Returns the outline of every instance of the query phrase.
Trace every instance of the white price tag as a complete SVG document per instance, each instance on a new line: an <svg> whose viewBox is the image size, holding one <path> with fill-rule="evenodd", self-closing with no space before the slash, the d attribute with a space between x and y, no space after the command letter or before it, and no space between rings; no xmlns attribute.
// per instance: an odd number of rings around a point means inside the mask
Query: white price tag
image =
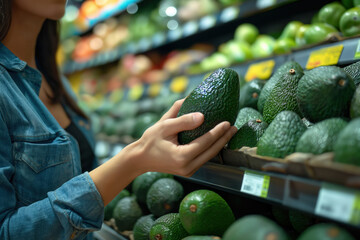
<svg viewBox="0 0 360 240"><path fill-rule="evenodd" d="M246 171L245 172L243 179L241 188L241 192L247 193L253 195L266 198L267 197L270 181L270 177L266 175L257 174L252 172Z"/></svg>
<svg viewBox="0 0 360 240"><path fill-rule="evenodd" d="M357 210L358 196L354 190L344 188L333 185L328 184L324 184L321 188L319 194L315 210L315 213L318 215L323 216L341 221L347 223L357 221L359 214Z"/></svg>
<svg viewBox="0 0 360 240"><path fill-rule="evenodd" d="M257 0L257 8L260 9L261 9L273 6L274 4L275 6L276 0Z"/></svg>

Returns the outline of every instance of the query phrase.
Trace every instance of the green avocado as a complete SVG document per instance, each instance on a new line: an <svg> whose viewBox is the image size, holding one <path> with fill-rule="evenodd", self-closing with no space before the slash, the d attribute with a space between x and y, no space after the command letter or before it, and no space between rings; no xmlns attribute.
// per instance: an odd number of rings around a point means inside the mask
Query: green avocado
<svg viewBox="0 0 360 240"><path fill-rule="evenodd" d="M221 238L217 236L208 236L202 235L204 236L198 235L191 235L193 236L189 236L181 240L220 240Z"/></svg>
<svg viewBox="0 0 360 240"><path fill-rule="evenodd" d="M315 223L315 219L313 217L306 213L301 211L290 209L289 212L289 216L290 222L292 226L296 232L301 233L310 226L314 224Z"/></svg>
<svg viewBox="0 0 360 240"><path fill-rule="evenodd" d="M359 86L360 84L360 61L358 61L345 67L343 69L353 80L356 86Z"/></svg>
<svg viewBox="0 0 360 240"><path fill-rule="evenodd" d="M260 113L263 113L263 109L266 101L272 90L280 78L280 76L287 72L291 69L298 65L298 63L294 61L288 61L276 69L272 77L268 80L266 82L260 93L257 105L257 108Z"/></svg>
<svg viewBox="0 0 360 240"><path fill-rule="evenodd" d="M165 215L164 215L157 219L155 221L153 225L150 230L149 239L152 240L181 240L189 235L184 228L180 220L179 213L169 213Z"/></svg>
<svg viewBox="0 0 360 240"><path fill-rule="evenodd" d="M271 123L278 113L288 110L289 111L293 111L300 115L300 111L298 105L296 95L299 81L304 74L302 67L298 64L294 62L293 66L281 75L278 75L279 79L270 93L265 103L263 113L264 120L268 123Z"/></svg>
<svg viewBox="0 0 360 240"><path fill-rule="evenodd" d="M195 129L181 132L178 135L179 144L186 144L208 132L218 124L224 121L228 121L232 125L234 124L239 110L239 79L238 75L234 70L227 68L221 68L216 70L209 76L187 96L180 109L178 115L179 116L194 112L199 112L203 113L205 119L202 125L201 125Z"/></svg>
<svg viewBox="0 0 360 240"><path fill-rule="evenodd" d="M132 230L137 220L143 215L142 210L141 208L137 202L135 197L131 196L129 197L125 197L118 202L114 209L113 218L114 216L115 222L115 223L119 231Z"/></svg>
<svg viewBox="0 0 360 240"><path fill-rule="evenodd" d="M317 154L321 154L327 152L332 152L334 149L334 145L337 138L340 132L347 124L347 122L340 118L330 118L317 123L312 127L306 130L299 140L296 147L296 152L300 152Z"/></svg>
<svg viewBox="0 0 360 240"><path fill-rule="evenodd" d="M313 44L321 42L326 40L332 36L337 35L338 35L338 30L333 26L329 24L325 23L314 23L316 24L312 24L305 30L304 35L304 37L306 44Z"/></svg>
<svg viewBox="0 0 360 240"><path fill-rule="evenodd" d="M295 37L297 32L303 24L302 22L298 21L290 21L285 27L281 34L279 38L282 39L288 39L295 40Z"/></svg>
<svg viewBox="0 0 360 240"><path fill-rule="evenodd" d="M232 137L228 144L228 148L231 149L236 150L234 149L239 149L244 146L251 147L255 147L268 126L269 125L265 122L264 122L259 119L255 120L251 120L241 126L237 133Z"/></svg>
<svg viewBox="0 0 360 240"><path fill-rule="evenodd" d="M349 233L344 229L332 223L320 223L309 227L299 236L298 240L312 240L316 239L327 240L355 240L355 238Z"/></svg>
<svg viewBox="0 0 360 240"><path fill-rule="evenodd" d="M263 116L258 111L254 109L249 107L241 108L238 114L234 125L239 129L242 126L246 123L251 120L256 120L258 119L263 120Z"/></svg>
<svg viewBox="0 0 360 240"><path fill-rule="evenodd" d="M241 218L232 224L226 231L223 236L222 240L253 240L264 240L268 239L285 240L289 240L288 236L284 230L277 224L273 221L266 217L261 215L248 215Z"/></svg>
<svg viewBox="0 0 360 240"><path fill-rule="evenodd" d="M318 122L325 119L333 117L349 117L349 110L351 99L355 91L355 85L353 79L342 69L336 66L321 66L323 67L318 67L306 72L298 84L297 95L298 103L303 116L312 122Z"/></svg>
<svg viewBox="0 0 360 240"><path fill-rule="evenodd" d="M350 107L350 116L351 118L355 118L360 117L360 86L358 86L353 96Z"/></svg>
<svg viewBox="0 0 360 240"><path fill-rule="evenodd" d="M265 131L263 135L260 139L257 146L257 155L268 156L278 158L283 158L288 155L295 152L296 145L301 136L305 131L306 127L299 116L295 112L289 111L283 111L276 116L269 126Z"/></svg>
<svg viewBox="0 0 360 240"><path fill-rule="evenodd" d="M356 165L360 167L360 118L355 118L349 122L347 126L341 131L335 143L334 150L334 161L337 162Z"/></svg>
<svg viewBox="0 0 360 240"><path fill-rule="evenodd" d="M250 107L256 109L257 109L257 104L260 93L262 89L265 84L265 81L260 79L253 79L252 81L248 82L242 87L240 87L240 94L239 101L240 109L246 107Z"/></svg>
<svg viewBox="0 0 360 240"><path fill-rule="evenodd" d="M190 235L212 235L221 236L225 231L235 220L234 214L231 209L227 203L221 196L214 192L209 190L197 190L187 194L180 204L179 212L182 225Z"/></svg>
<svg viewBox="0 0 360 240"><path fill-rule="evenodd" d="M155 217L151 214L148 214L150 215L143 216L139 218L136 222L134 226L133 231L134 240L149 240L149 236L150 230L155 221Z"/></svg>
<svg viewBox="0 0 360 240"><path fill-rule="evenodd" d="M104 220L110 220L113 216L113 212L115 207L119 201L125 197L131 196L128 190L124 189L109 203L105 206L104 211Z"/></svg>
<svg viewBox="0 0 360 240"><path fill-rule="evenodd" d="M165 173L155 172L147 172L135 178L132 184L132 192L140 203L146 203L147 194L149 190L153 183L162 178L173 178L173 176L169 174Z"/></svg>
<svg viewBox="0 0 360 240"><path fill-rule="evenodd" d="M148 191L146 201L147 206L150 211L154 216L159 217L172 212L178 212L178 208L180 203L184 196L184 191L182 185L177 181L173 179L169 178L162 178L153 183Z"/></svg>

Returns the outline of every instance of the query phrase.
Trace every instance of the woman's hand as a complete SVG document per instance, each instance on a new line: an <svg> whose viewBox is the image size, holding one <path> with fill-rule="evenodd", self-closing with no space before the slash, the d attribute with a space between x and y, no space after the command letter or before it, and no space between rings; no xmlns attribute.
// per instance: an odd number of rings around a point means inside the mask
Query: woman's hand
<svg viewBox="0 0 360 240"><path fill-rule="evenodd" d="M137 159L141 162L139 163L144 172L151 171L164 172L184 176L190 176L196 172L203 164L218 154L223 147L237 131L236 127L231 127L229 122L223 122L218 125L207 133L188 144L182 146L178 142L178 133L186 130L190 130L194 129L202 124L204 120L204 116L200 113L190 113L177 118L177 115L184 99L176 102L168 112L155 124L144 132L143 136L135 143L138 147L140 155Z"/></svg>
<svg viewBox="0 0 360 240"><path fill-rule="evenodd" d="M107 204L136 177L141 174L149 171L164 172L188 177L195 173L203 164L218 154L223 147L237 131L236 127L231 127L228 121L219 124L207 133L188 144L182 146L178 142L178 133L185 130L190 130L194 129L202 124L204 120L204 116L200 113L191 113L177 118L178 112L184 100L178 100L172 107L159 121L147 130L139 140L129 145L122 150L115 156L89 173L103 199L105 205Z"/></svg>

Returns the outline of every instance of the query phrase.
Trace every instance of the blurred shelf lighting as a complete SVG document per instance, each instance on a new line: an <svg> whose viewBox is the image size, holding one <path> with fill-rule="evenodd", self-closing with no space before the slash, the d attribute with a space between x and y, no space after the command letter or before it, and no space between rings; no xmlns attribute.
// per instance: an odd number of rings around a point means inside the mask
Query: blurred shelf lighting
<svg viewBox="0 0 360 240"><path fill-rule="evenodd" d="M168 29L173 30L177 29L179 25L177 21L175 20L171 20L169 21L168 21L167 25Z"/></svg>
<svg viewBox="0 0 360 240"><path fill-rule="evenodd" d="M130 14L135 14L138 10L138 5L135 3L128 5L127 8L127 12Z"/></svg>
<svg viewBox="0 0 360 240"><path fill-rule="evenodd" d="M166 8L165 12L167 16L172 17L176 15L177 14L177 10L174 6L170 6Z"/></svg>

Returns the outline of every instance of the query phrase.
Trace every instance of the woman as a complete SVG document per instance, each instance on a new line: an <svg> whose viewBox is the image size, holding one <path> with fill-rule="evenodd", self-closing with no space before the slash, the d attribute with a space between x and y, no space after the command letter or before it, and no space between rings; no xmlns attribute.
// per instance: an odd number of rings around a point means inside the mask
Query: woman
<svg viewBox="0 0 360 240"><path fill-rule="evenodd" d="M236 131L236 127L230 127L228 122L222 122L208 133L186 145L178 145L177 134L182 131L194 129L204 121L202 113L194 113L175 118L183 100L176 102L168 112L137 141L129 145L107 162L92 170L94 157L92 153L92 139L87 128L86 119L69 94L65 91L55 63L55 52L57 45L56 23L64 14L66 0L2 0L0 4L1 11L0 20L0 195L0 239L77 239L90 238L89 232L100 229L102 223L104 206L108 203L137 176L148 171L165 172L189 177L203 164L216 155Z"/></svg>

